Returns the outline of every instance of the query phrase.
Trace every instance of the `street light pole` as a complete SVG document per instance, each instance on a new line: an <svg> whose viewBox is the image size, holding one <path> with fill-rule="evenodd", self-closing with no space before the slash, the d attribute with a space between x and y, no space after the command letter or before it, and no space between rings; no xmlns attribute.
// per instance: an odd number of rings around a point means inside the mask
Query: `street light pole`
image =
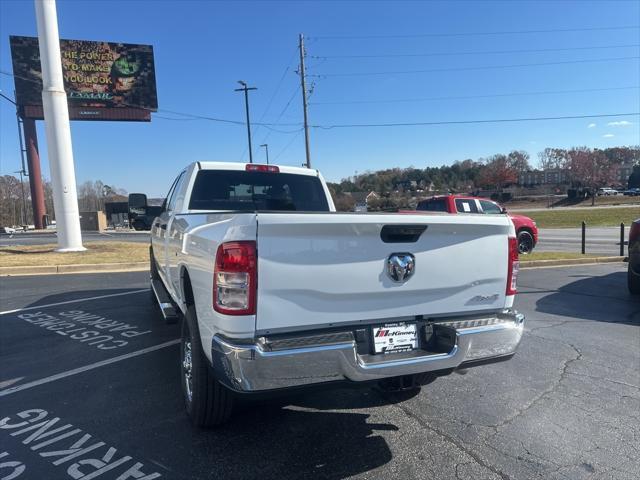
<svg viewBox="0 0 640 480"><path fill-rule="evenodd" d="M265 148L266 156L266 163L268 166L269 162L269 157L268 148L268 144L261 144L260 147L264 147Z"/></svg>
<svg viewBox="0 0 640 480"><path fill-rule="evenodd" d="M257 87L248 87L246 82L242 81L237 82L242 85L242 88L236 89L234 91L242 91L244 92L246 112L247 131L248 135L248 146L250 163L253 163L252 150L251 136L250 117L249 109L248 90L257 90Z"/></svg>

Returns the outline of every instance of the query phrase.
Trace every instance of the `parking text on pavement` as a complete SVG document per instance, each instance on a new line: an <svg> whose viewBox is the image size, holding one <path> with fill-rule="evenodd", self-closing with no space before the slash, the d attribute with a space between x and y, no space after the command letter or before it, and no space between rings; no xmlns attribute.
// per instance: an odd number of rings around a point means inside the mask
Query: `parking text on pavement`
<svg viewBox="0 0 640 480"><path fill-rule="evenodd" d="M144 465L127 455L119 455L116 448L108 446L105 442L93 440L91 435L68 423L63 425L59 417L50 417L48 411L41 409L28 409L0 419L0 428L3 434L18 438L25 445L45 459L51 461L53 466L66 468L66 474L75 480L91 480L111 471L110 477L116 480L151 480L162 477L160 473L144 473L143 469ZM6 476L0 477L4 480L17 478L27 469L24 464L15 460L3 461L2 455L7 456L8 452L1 452L0 457L0 469L8 463ZM6 474L0 470L0 474Z"/></svg>
<svg viewBox="0 0 640 480"><path fill-rule="evenodd" d="M101 350L110 350L126 346L130 338L151 333L151 330L142 331L138 326L110 319L106 317L79 310L61 311L56 315L45 313L40 311L20 314L18 318L74 340L94 346Z"/></svg>

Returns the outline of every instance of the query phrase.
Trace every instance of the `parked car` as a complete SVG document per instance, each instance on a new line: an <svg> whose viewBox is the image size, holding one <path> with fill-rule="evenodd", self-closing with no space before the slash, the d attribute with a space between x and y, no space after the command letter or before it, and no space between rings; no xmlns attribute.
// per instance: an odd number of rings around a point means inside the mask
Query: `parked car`
<svg viewBox="0 0 640 480"><path fill-rule="evenodd" d="M640 188L631 188L622 192L624 196L640 196Z"/></svg>
<svg viewBox="0 0 640 480"><path fill-rule="evenodd" d="M11 227L0 227L0 233L9 234L14 234L16 231L16 229Z"/></svg>
<svg viewBox="0 0 640 480"><path fill-rule="evenodd" d="M446 195L442 196L436 196L419 202L417 206L417 211L436 211L445 212L453 214L461 213L468 214L483 214L498 215L507 214L513 222L515 227L517 236L519 253L526 254L530 253L534 248L538 241L538 230L536 222L530 218L522 215L508 214L505 208L495 202L485 198L457 195Z"/></svg>
<svg viewBox="0 0 640 480"><path fill-rule="evenodd" d="M628 243L628 288L631 294L640 295L640 218L632 223L629 234Z"/></svg>
<svg viewBox="0 0 640 480"><path fill-rule="evenodd" d="M596 195L601 196L614 196L618 195L618 191L612 188L608 188L604 187L606 188L599 188L596 193Z"/></svg>
<svg viewBox="0 0 640 480"><path fill-rule="evenodd" d="M164 209L152 222L150 255L151 285L165 319L182 319L180 358L181 382L186 409L195 426L217 425L228 419L238 396L312 386L329 386L337 382L382 382L381 387L412 388L461 368L503 360L514 354L523 334L524 317L513 310L519 261L515 225L504 215L463 216L336 213L327 185L318 170L285 166L197 161L180 172L169 191Z"/></svg>

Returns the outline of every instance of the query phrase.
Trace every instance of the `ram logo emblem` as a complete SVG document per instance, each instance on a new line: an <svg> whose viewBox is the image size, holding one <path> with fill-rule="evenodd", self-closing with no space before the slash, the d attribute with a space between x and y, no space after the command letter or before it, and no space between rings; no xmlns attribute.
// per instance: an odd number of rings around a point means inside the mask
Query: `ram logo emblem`
<svg viewBox="0 0 640 480"><path fill-rule="evenodd" d="M405 282L414 274L415 268L415 257L409 253L392 253L387 260L387 275L395 282L401 283Z"/></svg>

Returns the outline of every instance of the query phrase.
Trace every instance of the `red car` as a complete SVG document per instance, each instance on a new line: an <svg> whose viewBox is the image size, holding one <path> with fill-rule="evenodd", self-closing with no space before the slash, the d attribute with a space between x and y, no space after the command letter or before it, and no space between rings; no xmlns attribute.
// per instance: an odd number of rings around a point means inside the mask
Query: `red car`
<svg viewBox="0 0 640 480"><path fill-rule="evenodd" d="M447 195L445 196L436 196L419 202L417 206L417 211L431 211L446 212L454 214L458 213L481 214L506 214L506 210L495 202L484 198L456 195ZM514 224L517 234L519 252L525 254L530 253L538 242L538 229L536 223L530 218L525 216L509 214Z"/></svg>

